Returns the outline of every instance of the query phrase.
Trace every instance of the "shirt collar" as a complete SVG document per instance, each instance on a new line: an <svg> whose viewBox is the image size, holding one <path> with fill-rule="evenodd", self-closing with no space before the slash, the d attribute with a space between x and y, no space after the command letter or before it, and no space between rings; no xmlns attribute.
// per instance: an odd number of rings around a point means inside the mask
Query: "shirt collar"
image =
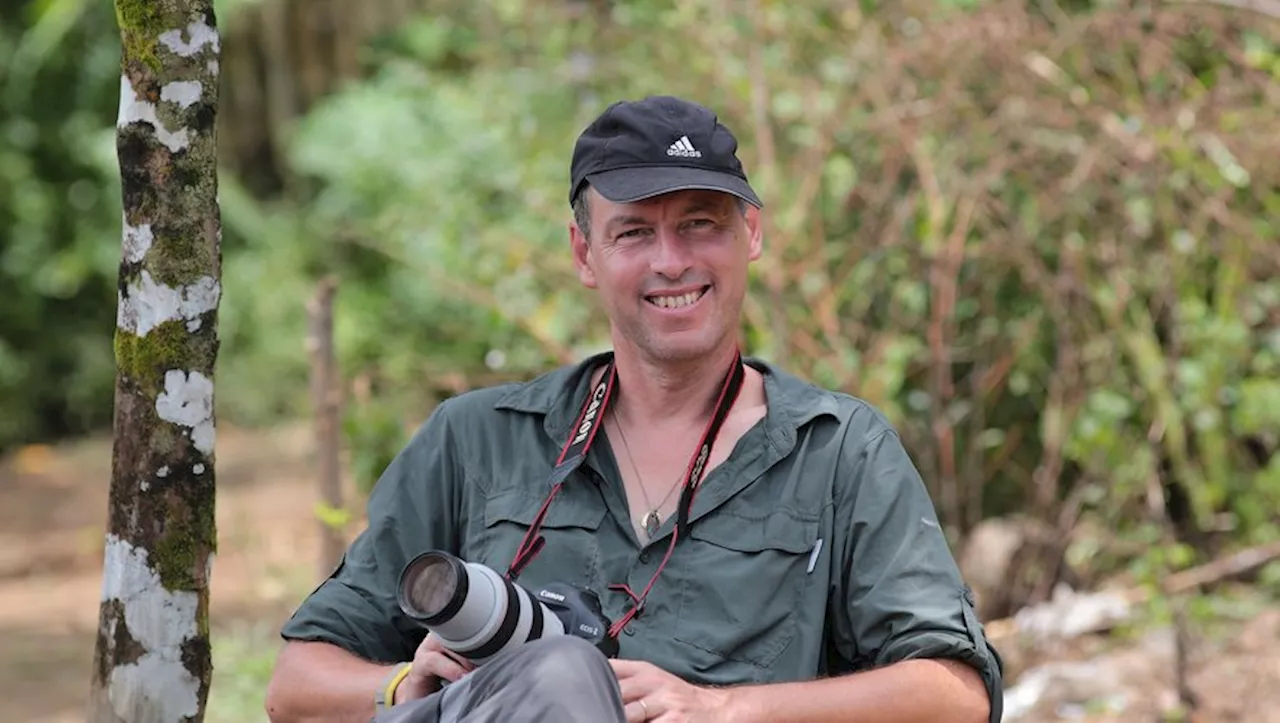
<svg viewBox="0 0 1280 723"><path fill-rule="evenodd" d="M613 357L611 350L589 356L577 364L563 366L516 386L497 400L496 409L543 415L545 432L559 445L563 445L587 395L592 371ZM834 394L755 357L744 357L744 362L763 374L768 411L764 421L766 437L780 450L790 450L803 426L823 415L838 416L838 405Z"/></svg>

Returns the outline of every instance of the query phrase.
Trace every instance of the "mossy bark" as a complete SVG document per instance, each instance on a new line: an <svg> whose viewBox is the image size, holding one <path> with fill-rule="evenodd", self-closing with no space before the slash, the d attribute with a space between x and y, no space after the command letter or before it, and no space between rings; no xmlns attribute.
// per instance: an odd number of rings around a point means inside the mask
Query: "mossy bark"
<svg viewBox="0 0 1280 723"><path fill-rule="evenodd" d="M117 131L117 153L122 183L124 242L119 275L120 323L116 333L115 439L109 497L106 565L88 719L95 723L173 723L203 720L212 669L208 622L209 578L216 545L212 389L218 347L217 314L221 272L220 215L217 199L215 119L217 114L219 45L212 0L115 0L122 41L121 121Z"/></svg>

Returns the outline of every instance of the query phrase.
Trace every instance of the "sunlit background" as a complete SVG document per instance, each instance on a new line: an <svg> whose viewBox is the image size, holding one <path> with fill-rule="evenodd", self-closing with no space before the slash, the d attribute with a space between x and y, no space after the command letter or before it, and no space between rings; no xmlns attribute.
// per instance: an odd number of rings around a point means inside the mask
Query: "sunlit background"
<svg viewBox="0 0 1280 723"><path fill-rule="evenodd" d="M1280 6L1273 0L1193 2L646 0L225 0L217 5L222 42L220 126L223 275L217 384L219 551L212 584L215 672L207 721L259 721L279 623L323 575L322 529L359 530L363 495L412 430L442 398L474 386L526 378L604 347L604 319L574 277L566 244L568 162L575 134L614 99L679 94L713 107L738 133L747 170L766 203L766 255L756 266L743 330L751 353L880 406L898 428L925 477L1007 665L1011 720L1179 721L1195 701L1203 721L1280 721L1280 548ZM119 97L119 35L110 1L16 0L0 7L0 622L0 718L45 723L82 720L96 629L110 457L117 273L121 252L121 205L114 136ZM318 508L307 306L326 282L335 283L334 346L341 378L343 505ZM1086 619L1083 631L1044 625Z"/></svg>

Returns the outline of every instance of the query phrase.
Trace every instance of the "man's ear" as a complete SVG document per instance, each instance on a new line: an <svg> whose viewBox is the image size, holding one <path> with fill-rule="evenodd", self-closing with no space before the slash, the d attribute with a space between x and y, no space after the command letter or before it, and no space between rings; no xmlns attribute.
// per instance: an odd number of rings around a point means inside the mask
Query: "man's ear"
<svg viewBox="0 0 1280 723"><path fill-rule="evenodd" d="M762 254L763 240L763 226L761 209L748 203L746 207L745 220L748 232L749 252L749 260L754 261L759 259Z"/></svg>
<svg viewBox="0 0 1280 723"><path fill-rule="evenodd" d="M596 288L596 281L592 264L589 239L583 234L574 220L570 220L568 224L569 230L569 240L576 269L581 283L588 288Z"/></svg>

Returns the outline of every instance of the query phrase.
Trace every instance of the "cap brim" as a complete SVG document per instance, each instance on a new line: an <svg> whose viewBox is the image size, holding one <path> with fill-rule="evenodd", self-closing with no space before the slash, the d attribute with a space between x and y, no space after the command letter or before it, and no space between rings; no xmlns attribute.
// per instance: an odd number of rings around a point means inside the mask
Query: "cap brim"
<svg viewBox="0 0 1280 723"><path fill-rule="evenodd" d="M616 203L633 203L667 193L685 190L708 190L729 193L759 208L763 205L754 191L746 181L734 175L705 169L673 166L656 166L615 169L588 175L586 180L605 198Z"/></svg>

